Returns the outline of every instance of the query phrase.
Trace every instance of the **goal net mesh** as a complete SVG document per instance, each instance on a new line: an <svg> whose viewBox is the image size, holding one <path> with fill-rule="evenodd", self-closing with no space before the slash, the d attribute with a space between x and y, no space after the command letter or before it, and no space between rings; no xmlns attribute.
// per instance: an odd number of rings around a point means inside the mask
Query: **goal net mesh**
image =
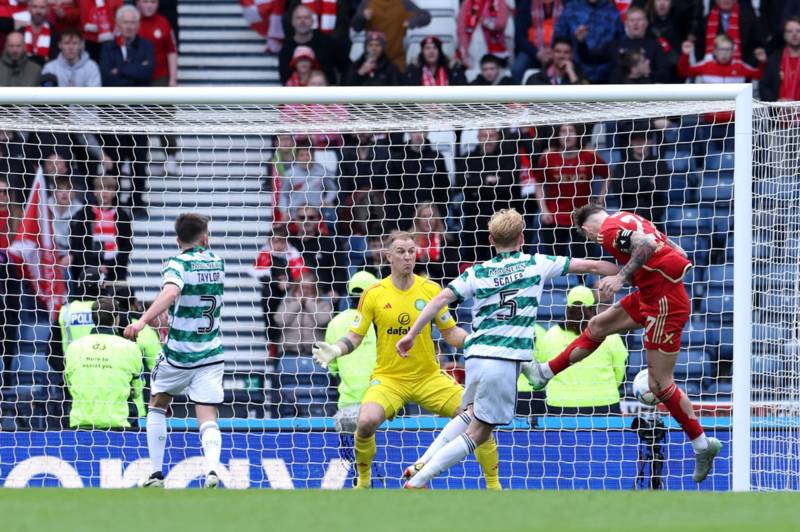
<svg viewBox="0 0 800 532"><path fill-rule="evenodd" d="M675 379L694 404L705 430L727 444L704 489L727 490L731 486L730 427L733 344L733 190L734 148L732 102L664 102L516 104L5 106L0 109L0 229L2 342L2 431L0 435L0 485L131 486L150 472L144 426L150 376L169 324L161 318L138 343L143 359L121 380L120 362L101 363L68 350L77 337L92 332L93 289L114 299L120 327L135 319L158 295L164 261L178 253L173 226L179 213L195 212L210 216L210 247L226 261L222 311L207 318L220 321L225 357L221 480L226 487L344 488L354 477L352 432L362 394L373 382L370 347L328 372L312 362L310 350L314 341L337 340L350 323L330 320L358 304L348 282L363 270L383 279L391 272L385 252L387 235L398 229L412 232L417 246L415 272L443 286L472 264L492 258L486 224L494 211L512 206L525 215L525 252L600 258L603 252L569 227L570 210L590 201L645 216L687 251L695 266L685 278L693 309L677 359ZM632 378L647 365L640 330L619 337L543 393L535 393L521 380L515 422L497 431L500 482L507 488L694 489L692 446L663 409L645 407L633 397ZM753 486L762 489L798 489L798 253L798 108L757 106L754 119L753 316ZM441 390L426 399L412 386L400 399L409 401L378 431L372 485L398 488L402 470L418 458L446 422ZM570 288L596 285L592 276L566 276L546 284L538 309L537 361L556 356L586 313L567 301ZM168 487L199 486L204 470L193 407L184 393L172 402L165 465ZM480 467L472 458L433 481L436 488L477 488L485 485ZM464 381L463 356L434 332L436 364L456 381ZM470 331L470 301L452 311L460 326ZM613 303L594 294L594 313Z"/></svg>

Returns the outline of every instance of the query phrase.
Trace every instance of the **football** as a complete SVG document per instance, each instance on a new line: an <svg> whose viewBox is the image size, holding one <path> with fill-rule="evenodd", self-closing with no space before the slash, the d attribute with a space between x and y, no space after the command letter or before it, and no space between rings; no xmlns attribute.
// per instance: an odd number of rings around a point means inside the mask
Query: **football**
<svg viewBox="0 0 800 532"><path fill-rule="evenodd" d="M633 381L633 391L636 399L644 405L653 406L660 402L654 393L650 390L648 382L648 370L644 369L636 375Z"/></svg>

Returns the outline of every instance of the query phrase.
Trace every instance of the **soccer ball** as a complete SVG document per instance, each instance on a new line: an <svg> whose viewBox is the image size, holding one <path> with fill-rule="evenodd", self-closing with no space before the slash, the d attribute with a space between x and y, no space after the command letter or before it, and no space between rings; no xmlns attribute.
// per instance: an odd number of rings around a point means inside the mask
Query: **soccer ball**
<svg viewBox="0 0 800 532"><path fill-rule="evenodd" d="M633 381L633 393L637 400L643 404L649 406L654 406L660 402L654 393L650 390L648 382L648 369L644 369L636 375Z"/></svg>

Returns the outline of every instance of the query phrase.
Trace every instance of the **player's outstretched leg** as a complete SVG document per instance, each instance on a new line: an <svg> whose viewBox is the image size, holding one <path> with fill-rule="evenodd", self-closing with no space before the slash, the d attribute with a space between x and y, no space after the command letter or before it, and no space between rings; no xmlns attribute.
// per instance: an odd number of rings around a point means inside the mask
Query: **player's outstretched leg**
<svg viewBox="0 0 800 532"><path fill-rule="evenodd" d="M487 490L501 491L502 487L499 481L499 456L496 442L494 437L490 436L488 440L476 448L475 452L475 456L482 469L486 483Z"/></svg>
<svg viewBox="0 0 800 532"><path fill-rule="evenodd" d="M714 459L719 453L722 447L721 442L715 438L707 438L694 412L693 406L686 395L678 388L673 379L673 372L677 357L673 355L665 354L656 349L648 349L647 353L649 369L649 384L650 388L669 411L672 416L680 425L690 440L695 454L695 468L693 474L693 480L698 483L703 481L711 471Z"/></svg>
<svg viewBox="0 0 800 532"><path fill-rule="evenodd" d="M200 436L206 467L206 476L204 484L204 488L216 488L219 484L219 478L217 472L220 468L221 440L221 435L216 421L205 421L200 427Z"/></svg>
<svg viewBox="0 0 800 532"><path fill-rule="evenodd" d="M163 464L164 450L165 448L167 435L166 418L166 408L150 406L148 411L146 432L149 456L151 463L151 475L139 483L141 487L164 487Z"/></svg>
<svg viewBox="0 0 800 532"><path fill-rule="evenodd" d="M357 473L358 474L357 483L354 489L369 489L371 486L371 480L372 464L376 451L375 432L380 425L385 419L385 412L382 405L375 403L364 403L361 407L358 420L355 438L355 453Z"/></svg>

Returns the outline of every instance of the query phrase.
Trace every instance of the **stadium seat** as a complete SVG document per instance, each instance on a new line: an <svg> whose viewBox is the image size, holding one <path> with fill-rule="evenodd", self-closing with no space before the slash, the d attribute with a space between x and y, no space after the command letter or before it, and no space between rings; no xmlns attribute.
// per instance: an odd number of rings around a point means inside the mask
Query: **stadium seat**
<svg viewBox="0 0 800 532"><path fill-rule="evenodd" d="M705 297L700 300L700 312L707 315L712 319L718 319L724 321L732 321L733 315L733 296L732 292L710 286L708 292Z"/></svg>
<svg viewBox="0 0 800 532"><path fill-rule="evenodd" d="M725 288L732 295L734 272L733 264L726 264L724 265L713 265L708 268L708 281L709 289L720 289Z"/></svg>
<svg viewBox="0 0 800 532"><path fill-rule="evenodd" d="M668 234L672 236L685 235L694 235L699 233L704 234L710 232L710 220L705 220L701 219L700 210L696 207L669 207L667 210L667 219L666 221Z"/></svg>
<svg viewBox="0 0 800 532"><path fill-rule="evenodd" d="M698 184L700 180L694 173L675 173L670 178L670 189L668 195L668 206L678 207L687 206L699 202Z"/></svg>
<svg viewBox="0 0 800 532"><path fill-rule="evenodd" d="M565 315L566 299L566 290L552 290L550 291L544 291L539 301L537 319L545 321L554 321L558 322L563 321Z"/></svg>
<svg viewBox="0 0 800 532"><path fill-rule="evenodd" d="M706 334L704 330L700 330L689 328L685 328L681 336L681 343L683 348L691 349L704 349L707 347L706 340Z"/></svg>
<svg viewBox="0 0 800 532"><path fill-rule="evenodd" d="M672 239L686 251L689 258L694 264L705 265L709 263L709 259L711 246L711 241L710 237L703 235L698 235L694 236L677 236Z"/></svg>
<svg viewBox="0 0 800 532"><path fill-rule="evenodd" d="M726 380L719 380L715 382L713 380L704 388L703 395L705 399L720 402L730 402L732 398L732 383Z"/></svg>
<svg viewBox="0 0 800 532"><path fill-rule="evenodd" d="M788 332L785 327L778 324L753 324L752 338L753 342L762 344L761 348L764 349L769 347L770 345L775 346L782 345L788 338Z"/></svg>
<svg viewBox="0 0 800 532"><path fill-rule="evenodd" d="M711 203L719 206L720 202L731 202L733 198L733 183L734 183L732 171L726 171L708 171L704 172L701 190L701 201Z"/></svg>
<svg viewBox="0 0 800 532"><path fill-rule="evenodd" d="M310 356L284 356L279 359L277 371L279 379L280 387L299 386L327 388L330 384L330 377L327 371L323 369L314 363Z"/></svg>
<svg viewBox="0 0 800 532"><path fill-rule="evenodd" d="M673 174L686 174L694 170L694 161L690 152L685 150L668 150L664 152L663 157L669 172Z"/></svg>
<svg viewBox="0 0 800 532"><path fill-rule="evenodd" d="M705 376L707 358L705 350L701 349L681 349L675 368L675 376L676 380L694 380L698 381Z"/></svg>
<svg viewBox="0 0 800 532"><path fill-rule="evenodd" d="M691 297L700 297L704 295L707 287L705 283L705 264L696 262L693 268L688 269L684 277L684 282L687 288L687 291Z"/></svg>
<svg viewBox="0 0 800 532"><path fill-rule="evenodd" d="M735 158L734 153L728 152L714 153L710 152L705 159L705 170L728 170L733 171L735 167Z"/></svg>
<svg viewBox="0 0 800 532"><path fill-rule="evenodd" d="M569 275L565 276L558 276L554 278L548 283L545 286L545 293L550 289L561 290L567 290L576 285L580 283L578 276L574 275Z"/></svg>
<svg viewBox="0 0 800 532"><path fill-rule="evenodd" d="M641 350L643 345L642 330L638 330L627 333L623 337L623 338L629 351L632 350Z"/></svg>
<svg viewBox="0 0 800 532"><path fill-rule="evenodd" d="M631 380L637 373L643 369L647 368L647 364L644 350L640 349L629 349L629 355L626 374L627 374Z"/></svg>

